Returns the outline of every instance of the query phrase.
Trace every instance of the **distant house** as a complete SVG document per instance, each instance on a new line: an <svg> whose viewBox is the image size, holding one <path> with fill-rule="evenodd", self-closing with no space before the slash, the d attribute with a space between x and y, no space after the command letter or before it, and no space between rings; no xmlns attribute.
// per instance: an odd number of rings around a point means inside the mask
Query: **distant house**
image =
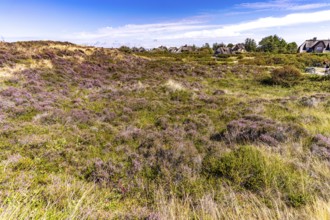
<svg viewBox="0 0 330 220"><path fill-rule="evenodd" d="M182 46L178 49L176 53L193 52L195 50L194 47L195 46L191 46L185 45L183 46Z"/></svg>
<svg viewBox="0 0 330 220"><path fill-rule="evenodd" d="M242 43L240 43L235 45L231 48L232 52L233 53L244 53L246 52L245 45Z"/></svg>
<svg viewBox="0 0 330 220"><path fill-rule="evenodd" d="M232 54L232 52L231 48L222 46L222 47L217 48L214 54L214 55L225 54L229 54L227 55Z"/></svg>
<svg viewBox="0 0 330 220"><path fill-rule="evenodd" d="M157 48L154 48L150 51L153 52L167 52L168 51L167 47L163 46L161 46Z"/></svg>
<svg viewBox="0 0 330 220"><path fill-rule="evenodd" d="M176 53L178 50L178 48L176 47L171 47L167 50L171 53Z"/></svg>
<svg viewBox="0 0 330 220"><path fill-rule="evenodd" d="M317 40L317 38L314 38L310 40L306 40L298 49L298 52L301 53L306 53L304 52L311 53L329 53L330 51L330 40Z"/></svg>
<svg viewBox="0 0 330 220"><path fill-rule="evenodd" d="M158 47L158 51L163 52L164 52L168 51L167 47L163 46L159 46L161 47Z"/></svg>
<svg viewBox="0 0 330 220"><path fill-rule="evenodd" d="M225 54L235 54L242 53L246 52L244 44L240 44L242 43L234 45L231 49L230 47L221 46L215 50L215 51L214 55Z"/></svg>
<svg viewBox="0 0 330 220"><path fill-rule="evenodd" d="M133 47L132 50L132 52L136 53L139 52L146 52L146 49L142 47L138 48L137 47Z"/></svg>

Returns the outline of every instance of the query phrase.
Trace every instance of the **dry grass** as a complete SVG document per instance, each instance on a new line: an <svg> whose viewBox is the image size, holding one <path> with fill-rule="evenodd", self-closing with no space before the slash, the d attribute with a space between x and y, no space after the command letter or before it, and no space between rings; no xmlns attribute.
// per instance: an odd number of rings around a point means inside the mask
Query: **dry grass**
<svg viewBox="0 0 330 220"><path fill-rule="evenodd" d="M165 83L166 88L167 88L171 91L183 91L187 89L180 83L171 79L169 80Z"/></svg>
<svg viewBox="0 0 330 220"><path fill-rule="evenodd" d="M251 193L238 193L230 188L226 188L221 190L223 191L223 198L215 200L213 195L206 195L197 202L188 197L183 199L175 198L177 197L166 198L166 193L161 190L157 192L157 204L155 210L159 219L165 220L166 219L180 220L189 219L198 219L203 220L208 219L213 220L218 219L231 220L235 220L239 219L246 220L258 219L263 220L281 220L285 219L290 220L300 219L319 220L326 220L330 219L330 203L323 200L318 199L303 209L297 210L292 208L288 208L280 199L275 197L268 200L268 206L258 197Z"/></svg>

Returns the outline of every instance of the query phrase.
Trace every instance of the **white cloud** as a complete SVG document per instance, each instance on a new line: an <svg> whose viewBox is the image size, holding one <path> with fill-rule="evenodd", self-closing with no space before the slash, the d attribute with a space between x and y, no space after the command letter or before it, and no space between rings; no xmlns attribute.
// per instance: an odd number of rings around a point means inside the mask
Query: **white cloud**
<svg viewBox="0 0 330 220"><path fill-rule="evenodd" d="M330 4L324 3L316 3L312 4L298 5L296 5L291 7L290 10L302 10L317 9L321 8L330 7Z"/></svg>
<svg viewBox="0 0 330 220"><path fill-rule="evenodd" d="M285 0L273 0L275 1L262 2L244 3L237 5L240 7L251 9L261 9L278 8L283 8L288 6L291 5L289 1Z"/></svg>
<svg viewBox="0 0 330 220"><path fill-rule="evenodd" d="M165 33L167 34L171 33L175 33L184 31L201 30L206 28L219 27L215 25L209 26L211 25L203 25L197 21L181 21L183 22L171 23L147 24L137 25L131 24L115 28L113 27L107 27L99 29L96 33L79 33L78 36L80 38L86 38L113 37L127 37L134 36L138 38L150 37L152 35L156 37Z"/></svg>
<svg viewBox="0 0 330 220"><path fill-rule="evenodd" d="M321 22L330 21L330 10L324 10L326 11L321 11L309 13L300 13L290 14L283 17L270 17L262 18L252 21L238 24L228 25L218 29L214 29L206 30L199 31L187 32L183 34L175 36L173 36L177 38L186 37L194 37L192 38L201 37L210 37L214 36L215 37L236 36L240 35L245 32L258 29L281 27L312 23L317 23Z"/></svg>
<svg viewBox="0 0 330 220"><path fill-rule="evenodd" d="M207 42L232 41L230 42L240 41L248 37L255 37L257 33L262 33L277 34L281 36L286 36L288 35L278 28L287 28L294 27L301 32L301 36L305 36L307 33L316 36L322 32L325 37L330 35L330 28L319 31L320 28L303 28L308 25L329 22L330 20L330 10L323 10L323 11L300 13L294 13L279 17L267 17L235 24L227 25L212 25L199 21L184 21L168 23L135 25L127 25L120 27L110 27L102 28L94 33L80 33L72 40L79 43L87 42L92 45L94 41L107 46L118 46L122 45L135 46L156 47L161 45L172 46L178 46L186 43L191 44L201 44ZM302 39L296 39L300 41Z"/></svg>
<svg viewBox="0 0 330 220"><path fill-rule="evenodd" d="M272 9L289 10L298 11L323 8L330 7L330 3L320 3L316 2L310 3L303 3L300 1L294 0L296 1L284 0L271 0L273 1L263 2L243 3L237 6L240 7L250 9L258 9L256 10L265 9Z"/></svg>

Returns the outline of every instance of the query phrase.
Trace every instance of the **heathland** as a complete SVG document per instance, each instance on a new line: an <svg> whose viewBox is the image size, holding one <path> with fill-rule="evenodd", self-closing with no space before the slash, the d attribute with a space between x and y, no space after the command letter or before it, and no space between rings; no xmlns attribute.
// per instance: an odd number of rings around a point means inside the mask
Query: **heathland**
<svg viewBox="0 0 330 220"><path fill-rule="evenodd" d="M0 42L0 219L239 219L330 219L330 77L304 73L305 67L318 66L330 59L330 54L289 54L249 53L216 57L206 51L176 54L164 52L144 52L136 53L111 49L78 46L70 43L52 42L24 42L10 43Z"/></svg>

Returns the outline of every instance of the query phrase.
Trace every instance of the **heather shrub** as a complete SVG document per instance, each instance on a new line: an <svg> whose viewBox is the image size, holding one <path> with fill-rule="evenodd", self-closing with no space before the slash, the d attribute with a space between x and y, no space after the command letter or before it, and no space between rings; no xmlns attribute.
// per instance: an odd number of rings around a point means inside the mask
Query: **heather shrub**
<svg viewBox="0 0 330 220"><path fill-rule="evenodd" d="M136 141L143 136L144 132L144 131L136 127L132 126L128 126L117 134L115 138L115 142L118 143L122 144L123 143Z"/></svg>
<svg viewBox="0 0 330 220"><path fill-rule="evenodd" d="M193 115L188 118L185 119L183 123L185 131L189 134L190 132L194 132L202 134L206 134L208 132L213 130L213 123L210 119L206 114L200 114L196 115Z"/></svg>
<svg viewBox="0 0 330 220"><path fill-rule="evenodd" d="M306 204L311 198L314 193L312 189L306 190L305 188L309 183L308 177L305 172L296 170L294 166L283 161L274 156L269 156L254 147L240 147L238 149L218 157L214 155L209 155L204 158L203 163L203 172L211 177L218 178L223 178L229 180L231 184L247 189L263 195L265 190L277 190L281 192L287 204L296 207Z"/></svg>
<svg viewBox="0 0 330 220"><path fill-rule="evenodd" d="M158 117L155 122L155 126L160 129L165 130L169 127L170 116L166 115L164 116Z"/></svg>
<svg viewBox="0 0 330 220"><path fill-rule="evenodd" d="M264 84L265 83L273 85L280 85L286 87L290 87L297 84L302 77L302 75L300 71L294 67L288 66L283 66L285 67L274 69L275 70L271 71L271 75L269 79L264 80Z"/></svg>
<svg viewBox="0 0 330 220"><path fill-rule="evenodd" d="M200 166L200 162L198 152L194 145L191 143L184 141L184 131L180 129L176 128L168 128L165 130L160 132L156 132L152 133L149 131L147 135L143 138L141 143L138 147L138 153L143 157L145 162L144 173L148 178L153 179L157 177L161 177L166 178L177 180L181 180L184 176L188 176L195 172L192 167L196 168Z"/></svg>
<svg viewBox="0 0 330 220"><path fill-rule="evenodd" d="M95 159L91 165L86 168L84 172L84 176L87 180L92 181L102 186L109 186L116 187L118 186L118 182L122 176L123 175L123 167L119 164L115 164L111 161L110 160L105 162L98 158L96 159Z"/></svg>
<svg viewBox="0 0 330 220"><path fill-rule="evenodd" d="M72 121L77 123L90 124L93 122L91 120L93 116L90 111L86 110L74 109L70 112L69 116Z"/></svg>
<svg viewBox="0 0 330 220"><path fill-rule="evenodd" d="M228 123L226 129L222 132L218 134L213 135L210 139L219 140L223 140L228 143L237 143L241 144L248 143L261 143L266 144L270 146L276 146L280 143L286 142L289 138L294 139L299 139L302 135L306 133L302 128L292 125L286 124L281 124L270 119L258 116L253 115L249 115L244 117L240 119L234 120Z"/></svg>
<svg viewBox="0 0 330 220"><path fill-rule="evenodd" d="M68 119L67 121L66 113L62 110L58 109L44 115L44 116L39 119L39 122L43 124L48 125L59 123L63 123L63 124L67 123Z"/></svg>
<svg viewBox="0 0 330 220"><path fill-rule="evenodd" d="M314 137L313 138L311 142L311 150L313 154L321 158L326 160L330 160L330 138L321 134L319 134Z"/></svg>

